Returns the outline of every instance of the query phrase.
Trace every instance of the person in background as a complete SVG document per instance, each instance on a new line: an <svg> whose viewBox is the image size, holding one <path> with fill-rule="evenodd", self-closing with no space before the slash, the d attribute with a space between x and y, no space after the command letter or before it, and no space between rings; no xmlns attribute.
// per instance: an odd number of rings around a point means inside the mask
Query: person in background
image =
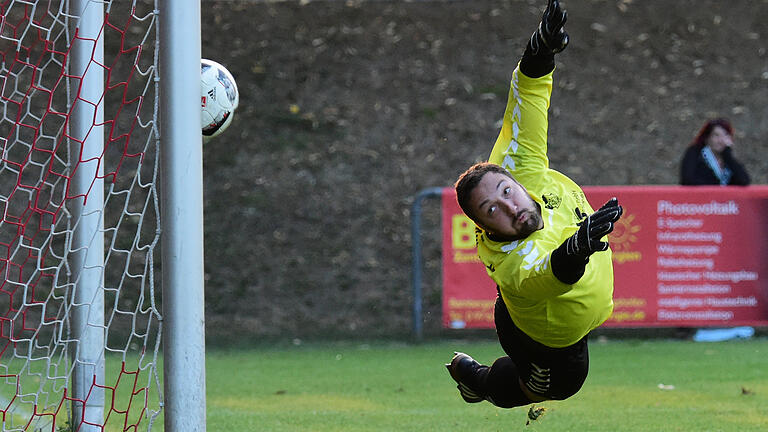
<svg viewBox="0 0 768 432"><path fill-rule="evenodd" d="M746 186L750 184L750 178L743 165L733 157L733 127L728 120L720 118L707 121L700 130L684 154L681 165L680 180L681 185L731 185ZM754 333L754 329L750 327L736 327L732 328L706 328L702 329L678 328L678 336L686 338L692 334L693 341L710 342L719 341L737 338L750 338Z"/></svg>
<svg viewBox="0 0 768 432"><path fill-rule="evenodd" d="M680 180L680 185L734 185L745 186L750 184L750 178L743 165L733 157L733 127L728 120L720 118L707 121L698 133L684 154L681 165Z"/></svg>

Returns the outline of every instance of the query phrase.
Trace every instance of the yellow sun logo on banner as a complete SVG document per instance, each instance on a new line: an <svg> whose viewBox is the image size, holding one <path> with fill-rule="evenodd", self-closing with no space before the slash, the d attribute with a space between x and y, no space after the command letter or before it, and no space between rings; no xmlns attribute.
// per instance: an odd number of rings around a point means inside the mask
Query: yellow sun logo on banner
<svg viewBox="0 0 768 432"><path fill-rule="evenodd" d="M634 245L638 240L637 233L641 231L641 226L635 223L635 214L626 214L615 223L613 232L609 236L609 242L613 251L613 260L618 263L639 261L643 258L641 252L632 250Z"/></svg>

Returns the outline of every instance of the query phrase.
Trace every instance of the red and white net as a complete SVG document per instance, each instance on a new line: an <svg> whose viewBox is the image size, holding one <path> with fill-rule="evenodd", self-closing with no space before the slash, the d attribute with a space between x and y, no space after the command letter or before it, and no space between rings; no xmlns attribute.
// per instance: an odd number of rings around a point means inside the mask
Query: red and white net
<svg viewBox="0 0 768 432"><path fill-rule="evenodd" d="M0 0L0 197L0 409L3 430L151 430L153 424L160 425L162 387L157 364L161 325L160 293L155 291L155 247L159 239L159 214L155 183L157 179L156 16L154 3L125 0L90 2L104 9L97 37L82 37L80 17L69 9L74 0ZM84 202L90 198L95 187L105 190L96 212L103 221L98 234L104 238L103 266L85 269L100 274L103 301L92 304L76 299L79 283L74 276L84 272L73 242ZM84 379L90 387L78 395L73 389L79 354L85 343L72 318L74 310L85 311L90 332L104 333L99 362L104 362L104 376ZM103 73L105 86L94 96L83 96L81 75L71 73L72 51L75 46L95 47L98 40L104 43L103 61L96 57L87 64L88 73ZM82 139L71 132L73 112L85 109L103 112L103 121L95 121L88 133L103 133L103 149L95 157L81 152ZM78 190L72 182L77 172L94 172L90 187ZM99 421L93 421L72 406L104 406Z"/></svg>

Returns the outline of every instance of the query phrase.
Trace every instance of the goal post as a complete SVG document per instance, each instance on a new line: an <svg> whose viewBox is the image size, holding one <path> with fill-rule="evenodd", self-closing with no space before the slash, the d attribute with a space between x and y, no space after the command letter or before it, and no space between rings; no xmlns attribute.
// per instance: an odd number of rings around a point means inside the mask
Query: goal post
<svg viewBox="0 0 768 432"><path fill-rule="evenodd" d="M4 431L204 431L206 427L202 202L202 141L200 119L200 0L16 0L0 3L0 272L0 429Z"/></svg>
<svg viewBox="0 0 768 432"><path fill-rule="evenodd" d="M73 88L77 91L78 99L92 103L71 103L69 135L73 150L70 154L69 165L78 167L72 175L70 188L75 196L68 205L73 220L72 245L72 279L74 283L71 312L72 336L77 342L71 355L73 364L71 385L72 393L71 425L83 424L77 429L96 432L104 417L105 383L104 287L103 271L104 265L104 169L99 157L104 151L104 103L101 97L104 93L104 69L90 65L104 64L104 38L100 37L104 20L103 4L82 0L72 0L70 4L71 14L79 18L70 47L71 57L69 68Z"/></svg>
<svg viewBox="0 0 768 432"><path fill-rule="evenodd" d="M160 33L160 78L163 90L161 96L162 140L163 225L163 277L166 332L164 336L166 405L165 429L172 431L205 431L205 389L203 265L202 136L200 127L185 127L191 118L200 121L200 96L201 32L200 1L165 0L164 4L167 9L161 10Z"/></svg>

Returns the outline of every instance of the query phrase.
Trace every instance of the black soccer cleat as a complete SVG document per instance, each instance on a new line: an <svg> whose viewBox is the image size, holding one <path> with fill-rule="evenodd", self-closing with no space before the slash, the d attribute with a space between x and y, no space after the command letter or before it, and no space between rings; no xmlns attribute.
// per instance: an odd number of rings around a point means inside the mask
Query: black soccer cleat
<svg viewBox="0 0 768 432"><path fill-rule="evenodd" d="M475 373L476 369L481 366L478 362L468 355L460 352L455 352L453 357L450 363L445 365L451 376L457 383L457 387L463 399L468 403L478 403L484 401L484 397L480 396L477 392L466 385L463 380Z"/></svg>

